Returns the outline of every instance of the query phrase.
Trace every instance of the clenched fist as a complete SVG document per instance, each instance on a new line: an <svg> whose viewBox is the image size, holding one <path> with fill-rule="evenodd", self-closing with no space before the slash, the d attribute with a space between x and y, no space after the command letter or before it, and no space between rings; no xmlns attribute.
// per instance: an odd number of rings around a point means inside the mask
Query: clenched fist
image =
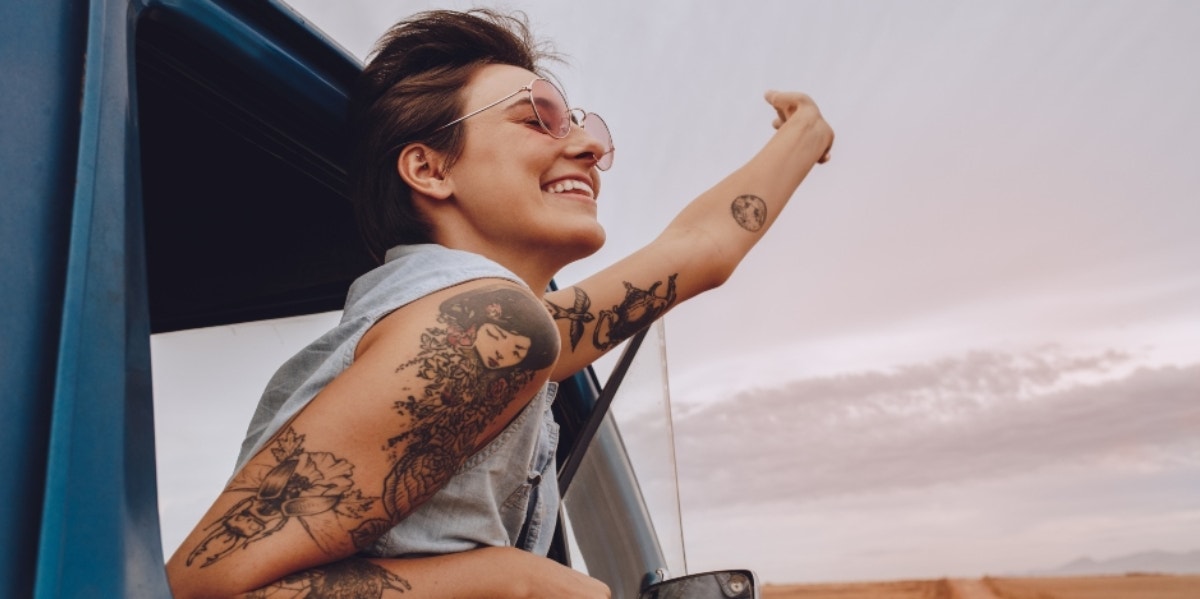
<svg viewBox="0 0 1200 599"><path fill-rule="evenodd" d="M812 98L805 94L797 92L784 92L771 90L766 92L765 99L776 111L777 117L772 124L774 128L779 129L785 125L806 128L813 135L827 136L828 140L825 150L816 163L823 164L829 160L834 136L832 129L824 119Z"/></svg>

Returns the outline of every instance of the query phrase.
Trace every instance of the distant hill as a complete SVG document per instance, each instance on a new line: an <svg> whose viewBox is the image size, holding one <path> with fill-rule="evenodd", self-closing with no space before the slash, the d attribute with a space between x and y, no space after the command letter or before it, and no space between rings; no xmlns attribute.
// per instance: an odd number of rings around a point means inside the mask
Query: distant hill
<svg viewBox="0 0 1200 599"><path fill-rule="evenodd" d="M1148 551L1098 561L1085 556L1052 570L1030 573L1037 576L1076 576L1135 573L1190 574L1200 574L1200 550L1181 553L1176 553L1161 551Z"/></svg>

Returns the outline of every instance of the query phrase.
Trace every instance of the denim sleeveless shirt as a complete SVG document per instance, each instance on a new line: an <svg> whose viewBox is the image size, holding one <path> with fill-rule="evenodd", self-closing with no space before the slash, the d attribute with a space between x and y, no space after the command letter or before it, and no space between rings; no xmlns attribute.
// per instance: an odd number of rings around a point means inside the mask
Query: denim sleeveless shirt
<svg viewBox="0 0 1200 599"><path fill-rule="evenodd" d="M549 549L559 504L555 459L558 431L550 410L557 385L549 382L495 439L471 456L442 489L362 553L379 558L453 553L485 546L517 546L544 556ZM482 256L431 244L395 247L387 253L384 264L359 278L351 287L340 324L289 359L270 380L251 421L237 462L236 473L326 386L353 362L356 346L367 330L390 312L439 290L479 278L500 278L524 285L514 274Z"/></svg>

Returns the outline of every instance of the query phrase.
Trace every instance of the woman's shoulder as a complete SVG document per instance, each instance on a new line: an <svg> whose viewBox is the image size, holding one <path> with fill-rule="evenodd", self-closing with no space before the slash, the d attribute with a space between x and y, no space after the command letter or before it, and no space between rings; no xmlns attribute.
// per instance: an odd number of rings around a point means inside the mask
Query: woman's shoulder
<svg viewBox="0 0 1200 599"><path fill-rule="evenodd" d="M523 286L521 280L509 270L484 256L435 244L396 246L388 251L384 263L360 277L352 284L347 297L344 319L393 310L434 293L470 281L480 279L505 279Z"/></svg>

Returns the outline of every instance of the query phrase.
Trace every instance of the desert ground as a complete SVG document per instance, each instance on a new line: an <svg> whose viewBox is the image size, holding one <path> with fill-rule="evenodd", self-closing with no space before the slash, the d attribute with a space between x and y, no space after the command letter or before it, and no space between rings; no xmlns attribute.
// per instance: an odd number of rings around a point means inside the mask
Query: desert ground
<svg viewBox="0 0 1200 599"><path fill-rule="evenodd" d="M1122 576L1106 576L1059 578L1004 578L917 580L861 583L831 583L788 585L764 585L763 599L1195 599L1200 598L1200 576L1186 576L1143 574L1130 574Z"/></svg>

